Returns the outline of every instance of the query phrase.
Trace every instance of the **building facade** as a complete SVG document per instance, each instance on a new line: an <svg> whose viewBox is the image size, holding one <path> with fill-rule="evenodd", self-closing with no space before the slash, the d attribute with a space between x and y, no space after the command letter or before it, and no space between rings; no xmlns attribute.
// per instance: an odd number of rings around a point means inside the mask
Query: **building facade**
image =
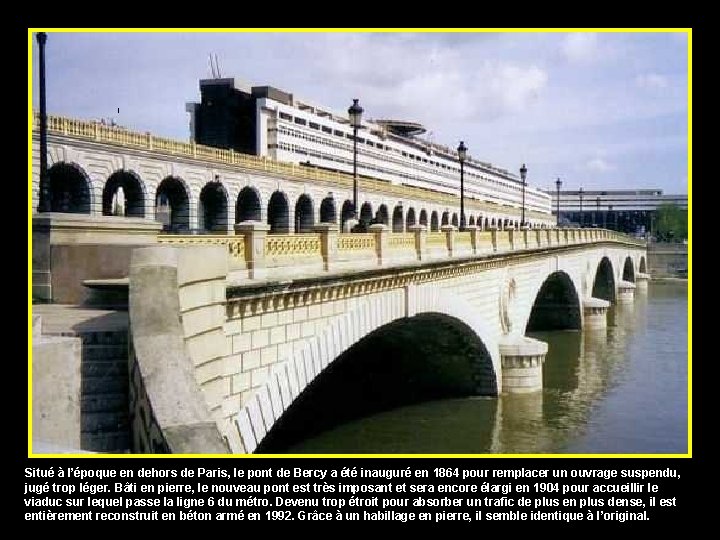
<svg viewBox="0 0 720 540"><path fill-rule="evenodd" d="M309 167L353 173L354 131L348 116L336 114L327 109L296 98L290 93L268 86L251 86L234 79L200 80L201 102L189 104L191 137L197 143L225 148ZM418 187L457 196L460 191L460 164L457 151L448 147L423 140L418 136L426 131L420 124L394 120L365 120L357 137L357 159L358 175L387 181L392 184ZM522 207L522 180L514 173L468 156L464 162L464 193L466 198L517 208ZM525 190L525 210L551 214L551 197L537 188L526 185Z"/></svg>

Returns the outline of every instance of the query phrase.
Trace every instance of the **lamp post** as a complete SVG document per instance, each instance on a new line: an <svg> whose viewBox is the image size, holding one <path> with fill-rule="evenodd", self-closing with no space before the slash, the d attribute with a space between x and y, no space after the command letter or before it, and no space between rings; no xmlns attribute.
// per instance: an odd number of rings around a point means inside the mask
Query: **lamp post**
<svg viewBox="0 0 720 540"><path fill-rule="evenodd" d="M465 146L463 141L461 141L457 149L460 166L461 194L461 205L460 228L461 231L464 231L466 225L464 209L464 162L466 158L467 154L467 147Z"/></svg>
<svg viewBox="0 0 720 540"><path fill-rule="evenodd" d="M560 225L560 189L562 185L562 181L558 178L555 183L556 185L556 195L557 193L556 202L557 224L558 228Z"/></svg>
<svg viewBox="0 0 720 540"><path fill-rule="evenodd" d="M41 212L50 212L52 208L50 197L50 187L48 184L49 180L47 176L47 126L46 103L45 66L45 44L48 36L43 32L39 32L36 36L39 48L39 79L40 137L40 167L39 190L39 206L38 210Z"/></svg>
<svg viewBox="0 0 720 540"><path fill-rule="evenodd" d="M526 181L527 169L524 163L520 169L520 173L522 184L522 202L521 217L521 221L520 228L524 227L525 223L525 191Z"/></svg>
<svg viewBox="0 0 720 540"><path fill-rule="evenodd" d="M583 208L583 190L582 186L579 190L580 211L580 228L583 228L584 223Z"/></svg>
<svg viewBox="0 0 720 540"><path fill-rule="evenodd" d="M354 133L353 160L353 219L356 220L358 219L357 203L358 197L357 168L357 132L361 125L363 109L358 103L359 99L353 99L353 104L349 107L348 112L350 124L353 128Z"/></svg>

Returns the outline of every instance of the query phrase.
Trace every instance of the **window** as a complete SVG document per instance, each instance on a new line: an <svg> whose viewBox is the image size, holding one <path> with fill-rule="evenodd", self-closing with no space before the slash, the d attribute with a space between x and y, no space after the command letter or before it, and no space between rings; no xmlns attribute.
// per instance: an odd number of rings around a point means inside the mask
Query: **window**
<svg viewBox="0 0 720 540"><path fill-rule="evenodd" d="M299 125L306 125L306 120L298 117L297 116L294 120L295 123Z"/></svg>
<svg viewBox="0 0 720 540"><path fill-rule="evenodd" d="M312 122L311 123L310 121L309 126L312 129L319 130L320 128L319 124Z"/></svg>
<svg viewBox="0 0 720 540"><path fill-rule="evenodd" d="M290 121L292 120L292 116L288 114L281 112L280 111L279 115L281 119Z"/></svg>

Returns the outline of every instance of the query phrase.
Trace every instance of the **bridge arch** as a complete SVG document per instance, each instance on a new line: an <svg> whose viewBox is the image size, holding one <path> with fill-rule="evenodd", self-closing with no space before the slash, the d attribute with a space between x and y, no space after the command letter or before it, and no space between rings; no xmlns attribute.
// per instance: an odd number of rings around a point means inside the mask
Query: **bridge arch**
<svg viewBox="0 0 720 540"><path fill-rule="evenodd" d="M207 231L227 232L228 228L228 197L227 192L222 182L210 181L201 189L199 200L202 219L202 228Z"/></svg>
<svg viewBox="0 0 720 540"><path fill-rule="evenodd" d="M289 206L288 199L284 192L278 190L272 193L268 204L267 219L270 226L269 234L288 234L290 230Z"/></svg>
<svg viewBox="0 0 720 540"><path fill-rule="evenodd" d="M320 210L320 223L328 223L337 224L337 215L335 202L333 196L328 196L321 201Z"/></svg>
<svg viewBox="0 0 720 540"><path fill-rule="evenodd" d="M406 229L404 230L408 231L410 227L415 225L416 223L416 215L414 207L410 207L407 212L406 219Z"/></svg>
<svg viewBox="0 0 720 540"><path fill-rule="evenodd" d="M102 214L108 216L113 214L113 198L122 186L125 199L125 216L143 218L145 215L145 192L143 183L137 174L131 171L123 170L117 170L108 179L105 184L102 195Z"/></svg>
<svg viewBox="0 0 720 540"><path fill-rule="evenodd" d="M255 221L262 222L262 206L260 193L257 189L251 186L245 186L239 193L236 204L236 213L235 217L236 223L247 221Z"/></svg>
<svg viewBox="0 0 720 540"><path fill-rule="evenodd" d="M477 314L475 309L463 299L436 288L422 286L415 289L415 299L416 313L410 314L406 312L406 299L402 289L366 298L345 314L334 317L318 334L292 353L283 361L271 367L266 383L251 396L236 417L240 435L247 452L255 452L266 436L308 386L330 365L352 347L374 331L410 315L435 314L454 319L465 328L482 347L486 354L478 381L485 392L495 395L501 393L500 360L496 334L491 331Z"/></svg>
<svg viewBox="0 0 720 540"><path fill-rule="evenodd" d="M431 215L431 221L430 230L433 232L437 232L439 229L438 219L438 215L437 211L433 211Z"/></svg>
<svg viewBox="0 0 720 540"><path fill-rule="evenodd" d="M92 205L92 191L90 178L80 166L74 163L58 162L48 169L47 176L49 184L50 207L52 212L91 214Z"/></svg>
<svg viewBox="0 0 720 540"><path fill-rule="evenodd" d="M632 258L629 256L625 258L623 269L623 273L622 278L624 281L633 282L635 281L635 273L634 266Z"/></svg>
<svg viewBox="0 0 720 540"><path fill-rule="evenodd" d="M314 222L314 213L313 202L310 196L306 194L301 194L298 198L295 207L295 233L306 233L313 232Z"/></svg>
<svg viewBox="0 0 720 540"><path fill-rule="evenodd" d="M155 205L155 219L164 223L164 229L173 231L186 230L190 229L190 215L189 190L187 185L183 179L173 176L168 176L161 181L156 190Z"/></svg>
<svg viewBox="0 0 720 540"><path fill-rule="evenodd" d="M419 219L419 224L426 227L427 229L428 223L428 219L427 212L424 208L420 210Z"/></svg>
<svg viewBox="0 0 720 540"><path fill-rule="evenodd" d="M402 205L396 205L393 211L392 224L392 232L397 232L401 233L404 232L404 228L403 207Z"/></svg>
<svg viewBox="0 0 720 540"><path fill-rule="evenodd" d="M616 285L615 287L615 274L610 259L605 256L599 261L593 283L592 292L592 297L603 299L615 304Z"/></svg>
<svg viewBox="0 0 720 540"><path fill-rule="evenodd" d="M535 295L530 297L534 299L524 332L559 330L581 330L582 320L580 298L572 279L565 271L559 270L546 277Z"/></svg>
<svg viewBox="0 0 720 540"><path fill-rule="evenodd" d="M385 204L381 204L377 210L375 218L375 222L380 224L389 225L389 219L388 210Z"/></svg>

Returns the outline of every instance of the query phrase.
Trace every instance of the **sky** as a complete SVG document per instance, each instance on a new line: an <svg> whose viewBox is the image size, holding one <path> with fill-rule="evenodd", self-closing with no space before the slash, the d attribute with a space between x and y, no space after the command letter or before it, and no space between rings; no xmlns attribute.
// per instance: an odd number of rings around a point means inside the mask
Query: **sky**
<svg viewBox="0 0 720 540"><path fill-rule="evenodd" d="M533 32L529 33L441 32L334 32L300 33L293 32L47 33L46 58L47 113L83 119L110 119L130 129L188 141L190 120L184 104L200 100L199 80L212 77L208 56L216 54L222 77L235 77L253 85L271 85L343 115L357 97L368 119L390 118L421 122L428 131L423 138L452 147L464 141L472 157L515 172L526 162L528 184L554 191L556 178L562 179L564 189L662 189L665 194L687 193L688 42L686 33ZM33 105L38 104L37 43L33 38Z"/></svg>

